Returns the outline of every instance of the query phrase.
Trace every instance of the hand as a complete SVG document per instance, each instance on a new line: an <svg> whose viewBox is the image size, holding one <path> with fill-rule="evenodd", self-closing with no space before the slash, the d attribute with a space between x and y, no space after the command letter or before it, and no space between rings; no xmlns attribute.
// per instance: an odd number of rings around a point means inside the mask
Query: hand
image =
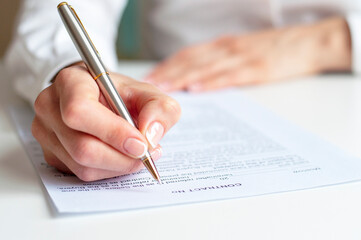
<svg viewBox="0 0 361 240"><path fill-rule="evenodd" d="M167 131L176 123L180 116L180 108L177 102L164 94L152 85L135 81L127 77L115 73L111 73L111 78L138 126L139 131L133 127L125 120L111 111L108 106L96 83L83 65L75 65L60 71L52 85L40 93L34 105L36 114L32 126L32 133L42 147L45 159L49 164L64 172L71 172L84 181L90 181L113 177L134 172L143 167L141 161L136 158L142 155L149 142L152 147L151 154L155 160L161 156L161 147L157 144Z"/></svg>
<svg viewBox="0 0 361 240"><path fill-rule="evenodd" d="M351 51L348 27L346 21L342 18L333 18L311 25L303 25L252 33L247 35L223 37L214 41L186 48L157 66L154 70L145 80L154 84L166 91L184 90L193 91L206 91L225 87L272 82L298 76L328 71L351 70Z"/></svg>

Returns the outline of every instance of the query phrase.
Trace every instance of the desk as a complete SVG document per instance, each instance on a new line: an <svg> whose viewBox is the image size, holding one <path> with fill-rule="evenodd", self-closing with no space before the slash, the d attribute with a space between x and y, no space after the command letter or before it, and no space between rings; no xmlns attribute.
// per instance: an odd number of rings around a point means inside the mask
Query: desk
<svg viewBox="0 0 361 240"><path fill-rule="evenodd" d="M361 239L361 182L314 189L221 201L130 211L94 214L69 215L59 216L53 212L49 204L45 190L24 151L6 112L6 106L12 102L18 103L22 101L10 90L10 85L2 75L0 91L0 239L7 239L183 239L319 239ZM312 77L276 84L242 88L243 93L284 118L308 130L361 159L361 79L347 75L327 75L316 77ZM129 75L138 78L151 68L152 64L146 62L128 63L120 63L120 70ZM155 238L150 238L151 231Z"/></svg>

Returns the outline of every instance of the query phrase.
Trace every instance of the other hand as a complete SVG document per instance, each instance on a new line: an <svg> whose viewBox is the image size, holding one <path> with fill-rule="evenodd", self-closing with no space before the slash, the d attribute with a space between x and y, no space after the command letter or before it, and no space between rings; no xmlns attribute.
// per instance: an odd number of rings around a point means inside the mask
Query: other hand
<svg viewBox="0 0 361 240"><path fill-rule="evenodd" d="M301 25L278 29L274 29L241 35L222 37L213 41L185 48L158 65L145 80L154 84L166 91L184 90L193 91L204 91L233 86L237 86L272 82L299 76L319 73L325 71L348 71L351 67L351 51L349 31L346 21L340 16L309 25Z"/></svg>

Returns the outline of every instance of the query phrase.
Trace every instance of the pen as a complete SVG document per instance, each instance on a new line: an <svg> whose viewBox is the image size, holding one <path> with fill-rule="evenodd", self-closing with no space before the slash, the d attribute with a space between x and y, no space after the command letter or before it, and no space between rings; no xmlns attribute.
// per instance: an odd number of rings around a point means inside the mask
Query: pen
<svg viewBox="0 0 361 240"><path fill-rule="evenodd" d="M57 7L62 20L71 38L87 67L90 74L96 82L109 105L114 112L129 122L132 126L136 127L136 126L123 101L113 84L108 72L105 67L99 55L99 54L89 36L74 9L66 2L61 2ZM140 159L151 174L153 178L160 183L160 178L154 163L148 150Z"/></svg>

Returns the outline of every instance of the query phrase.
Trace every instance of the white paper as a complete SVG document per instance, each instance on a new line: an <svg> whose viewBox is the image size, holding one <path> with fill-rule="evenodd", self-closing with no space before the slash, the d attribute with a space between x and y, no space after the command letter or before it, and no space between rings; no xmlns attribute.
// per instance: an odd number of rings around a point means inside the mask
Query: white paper
<svg viewBox="0 0 361 240"><path fill-rule="evenodd" d="M16 107L11 111L20 136L28 153L46 188L58 212L64 213L124 210L242 197L310 188L359 180L361 179L361 160L348 155L295 126L279 118L246 98L238 91L225 91L198 95L179 94L173 95L182 105L182 117L178 124L171 130L161 142L165 154L156 164L163 182L162 186L157 184L146 170L120 177L94 182L82 182L74 176L63 174L48 166L44 160L40 146L31 135L30 129L33 113L29 107Z"/></svg>

